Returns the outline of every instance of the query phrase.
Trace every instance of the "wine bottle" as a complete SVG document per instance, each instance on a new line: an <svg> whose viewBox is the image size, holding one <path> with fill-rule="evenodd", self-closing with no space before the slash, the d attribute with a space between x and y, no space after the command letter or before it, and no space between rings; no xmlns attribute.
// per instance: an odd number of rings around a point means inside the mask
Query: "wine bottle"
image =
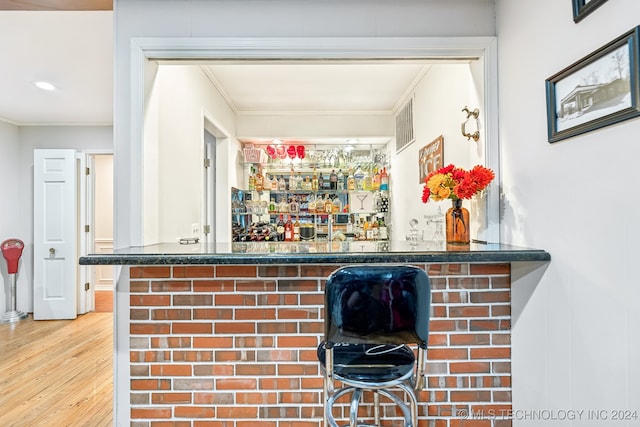
<svg viewBox="0 0 640 427"><path fill-rule="evenodd" d="M382 170L380 180L380 191L388 191L389 189L389 177L385 166Z"/></svg>
<svg viewBox="0 0 640 427"><path fill-rule="evenodd" d="M285 224L285 236L284 240L287 241L293 241L293 224L291 220L291 216L289 216L286 223Z"/></svg>
<svg viewBox="0 0 640 427"><path fill-rule="evenodd" d="M335 188L339 191L344 191L345 187L345 177L341 169L340 169L337 175L337 188Z"/></svg>
<svg viewBox="0 0 640 427"><path fill-rule="evenodd" d="M285 226L282 215L280 215L279 219L276 225L276 230L277 240L280 241L284 241L285 239Z"/></svg>
<svg viewBox="0 0 640 427"><path fill-rule="evenodd" d="M332 190L337 190L338 188L338 176L335 171L336 170L332 170L330 174L330 179L329 177L330 183L329 189Z"/></svg>
<svg viewBox="0 0 640 427"><path fill-rule="evenodd" d="M311 182L311 190L314 191L318 191L319 187L319 183L317 174L315 168L314 168L312 177Z"/></svg>
<svg viewBox="0 0 640 427"><path fill-rule="evenodd" d="M249 191L254 191L255 189L255 175L253 165L250 169L250 172L248 180L248 187Z"/></svg>
<svg viewBox="0 0 640 427"><path fill-rule="evenodd" d="M296 215L296 220L293 225L293 240L296 241L300 241L300 225L298 217Z"/></svg>

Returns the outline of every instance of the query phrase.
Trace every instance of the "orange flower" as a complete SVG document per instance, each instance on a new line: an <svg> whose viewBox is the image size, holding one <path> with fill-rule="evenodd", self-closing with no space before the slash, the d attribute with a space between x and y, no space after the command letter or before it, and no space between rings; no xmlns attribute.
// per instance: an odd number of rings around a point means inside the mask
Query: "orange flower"
<svg viewBox="0 0 640 427"><path fill-rule="evenodd" d="M423 188L422 199L423 203L427 203L431 199L438 201L449 198L453 200L462 199L469 199L488 186L495 177L494 171L478 164L468 171L451 164L445 167L431 173L425 178L425 183Z"/></svg>

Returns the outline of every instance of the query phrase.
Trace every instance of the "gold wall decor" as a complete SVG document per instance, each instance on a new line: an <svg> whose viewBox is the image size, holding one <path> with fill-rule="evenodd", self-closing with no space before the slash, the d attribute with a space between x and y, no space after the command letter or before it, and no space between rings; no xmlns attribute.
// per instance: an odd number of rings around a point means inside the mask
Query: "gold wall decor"
<svg viewBox="0 0 640 427"><path fill-rule="evenodd" d="M436 139L419 150L419 174L420 184L423 184L425 179L428 174L444 166L443 153L444 139L442 135L436 138Z"/></svg>

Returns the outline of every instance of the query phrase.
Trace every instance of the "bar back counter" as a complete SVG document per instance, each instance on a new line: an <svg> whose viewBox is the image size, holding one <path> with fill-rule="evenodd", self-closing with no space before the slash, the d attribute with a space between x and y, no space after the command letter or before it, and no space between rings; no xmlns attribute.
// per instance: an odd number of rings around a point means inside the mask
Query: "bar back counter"
<svg viewBox="0 0 640 427"><path fill-rule="evenodd" d="M401 264L418 266L430 274L432 289L432 307L425 387L419 394L419 426L460 426L468 419L475 426L510 426L512 405L511 353L511 290L513 266L524 265L543 266L551 260L548 252L495 244L476 244L448 247L426 243L411 247L407 242L354 242L330 243L235 243L212 245L162 244L80 257L80 265L120 265L117 296L127 293L129 305L117 303L116 317L128 316L128 338L117 342L128 343L128 409L131 426L299 427L320 427L323 421L322 396L323 381L315 352L323 334L323 290L327 276L338 267L351 264ZM383 405L383 419L397 424L401 417L393 405Z"/></svg>

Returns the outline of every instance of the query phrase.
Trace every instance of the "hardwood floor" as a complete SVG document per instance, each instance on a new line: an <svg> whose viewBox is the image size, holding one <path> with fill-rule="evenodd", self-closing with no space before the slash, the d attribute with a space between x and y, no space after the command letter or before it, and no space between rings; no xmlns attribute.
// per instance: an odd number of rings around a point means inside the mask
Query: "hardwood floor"
<svg viewBox="0 0 640 427"><path fill-rule="evenodd" d="M0 426L6 427L39 426L81 426L96 427L112 425L113 375L113 313L93 313L83 314L75 320L33 321L31 316L16 324L0 324L0 409Z"/></svg>
<svg viewBox="0 0 640 427"><path fill-rule="evenodd" d="M95 312L113 312L113 291L103 291L95 290Z"/></svg>

